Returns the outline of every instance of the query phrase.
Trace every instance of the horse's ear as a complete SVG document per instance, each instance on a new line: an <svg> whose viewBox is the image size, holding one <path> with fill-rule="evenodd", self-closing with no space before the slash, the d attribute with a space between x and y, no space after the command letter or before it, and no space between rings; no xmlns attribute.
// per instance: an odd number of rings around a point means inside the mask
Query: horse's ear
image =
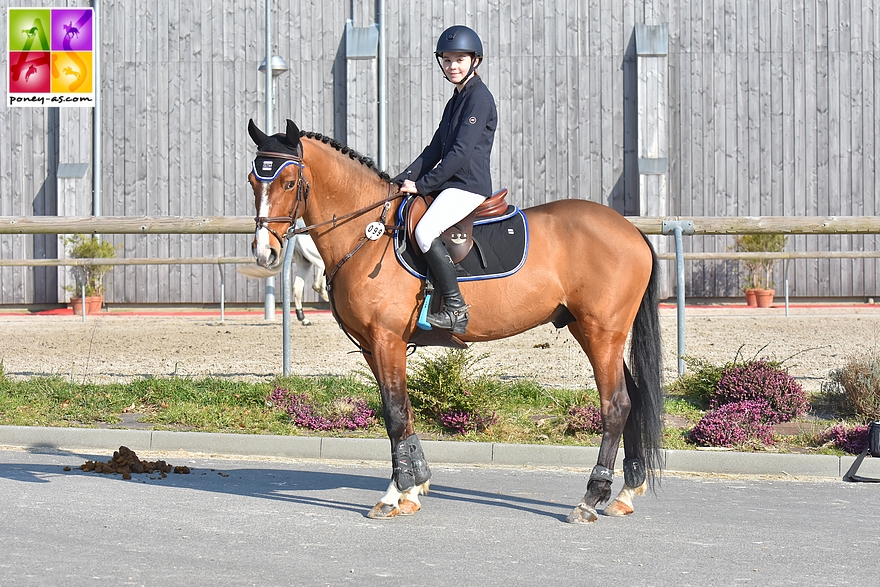
<svg viewBox="0 0 880 587"><path fill-rule="evenodd" d="M287 118L286 125L286 137L290 145L297 145L300 141L300 132L298 128L294 122Z"/></svg>
<svg viewBox="0 0 880 587"><path fill-rule="evenodd" d="M250 136L256 145L258 146L264 143L269 137L264 133L258 129L256 125L252 119L249 119L248 130Z"/></svg>

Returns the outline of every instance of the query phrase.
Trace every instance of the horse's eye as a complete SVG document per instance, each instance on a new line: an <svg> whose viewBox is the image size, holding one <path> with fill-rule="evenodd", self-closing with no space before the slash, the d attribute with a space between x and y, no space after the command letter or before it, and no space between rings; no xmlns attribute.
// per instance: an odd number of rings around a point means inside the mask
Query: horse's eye
<svg viewBox="0 0 880 587"><path fill-rule="evenodd" d="M296 181L289 181L285 183L285 190L290 190L294 189L296 185Z"/></svg>

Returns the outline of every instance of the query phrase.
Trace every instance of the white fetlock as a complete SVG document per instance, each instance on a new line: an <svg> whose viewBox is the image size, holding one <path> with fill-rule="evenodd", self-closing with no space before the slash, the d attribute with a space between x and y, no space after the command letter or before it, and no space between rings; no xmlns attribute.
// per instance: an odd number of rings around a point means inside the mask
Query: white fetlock
<svg viewBox="0 0 880 587"><path fill-rule="evenodd" d="M380 499L380 503L388 505L395 506L399 503L404 493L398 490L394 481L392 480L385 495Z"/></svg>
<svg viewBox="0 0 880 587"><path fill-rule="evenodd" d="M420 494L428 494L430 482L425 482L424 484L415 486L404 492L403 492L399 501L400 515L411 515L420 510L421 509L421 505L419 497Z"/></svg>
<svg viewBox="0 0 880 587"><path fill-rule="evenodd" d="M643 495L646 491L647 484L644 483L638 487L632 487L624 485L617 497L603 510L603 514L607 516L616 517L624 516L633 513L634 509L633 504L633 498L638 495Z"/></svg>

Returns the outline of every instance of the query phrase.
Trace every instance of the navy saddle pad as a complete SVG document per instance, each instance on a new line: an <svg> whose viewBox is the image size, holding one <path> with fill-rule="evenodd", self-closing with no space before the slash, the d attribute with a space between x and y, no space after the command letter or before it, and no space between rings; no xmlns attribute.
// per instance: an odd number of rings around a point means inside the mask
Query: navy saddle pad
<svg viewBox="0 0 880 587"><path fill-rule="evenodd" d="M528 223L524 213L518 207L511 205L503 215L484 219L479 219L474 222L473 235L474 244L468 255L455 267L459 281L472 281L510 276L520 269L525 262L528 252ZM418 278L426 279L427 265L421 254L416 254L418 247L403 230L397 229L395 233L395 251L398 260L405 269ZM397 225L404 226L404 219L399 216ZM401 205L397 214L400 216L405 207Z"/></svg>

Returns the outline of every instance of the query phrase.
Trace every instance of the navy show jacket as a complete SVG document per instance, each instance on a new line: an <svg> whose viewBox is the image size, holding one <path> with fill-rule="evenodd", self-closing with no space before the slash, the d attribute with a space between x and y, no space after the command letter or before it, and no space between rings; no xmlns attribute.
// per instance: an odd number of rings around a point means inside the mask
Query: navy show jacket
<svg viewBox="0 0 880 587"><path fill-rule="evenodd" d="M430 143L413 163L395 179L414 179L418 192L422 194L436 194L446 188L455 187L487 197L492 196L492 186L490 172L490 156L497 124L497 112L494 97L478 75L474 75L460 92L457 88L445 107L442 119Z"/></svg>

